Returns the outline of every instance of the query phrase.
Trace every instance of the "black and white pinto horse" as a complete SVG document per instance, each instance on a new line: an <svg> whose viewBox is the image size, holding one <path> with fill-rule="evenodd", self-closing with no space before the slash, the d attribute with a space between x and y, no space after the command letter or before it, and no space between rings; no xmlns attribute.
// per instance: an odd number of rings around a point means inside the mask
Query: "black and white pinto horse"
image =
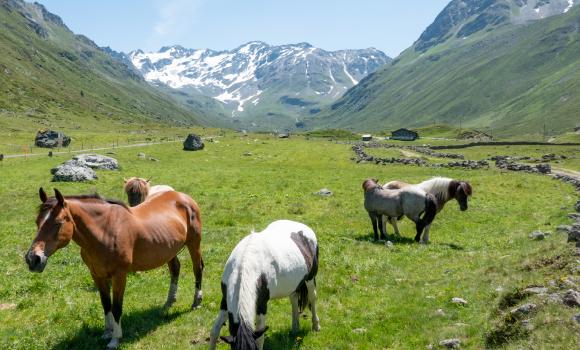
<svg viewBox="0 0 580 350"><path fill-rule="evenodd" d="M418 187L422 190L435 196L437 203L437 213L439 213L444 207L447 202L451 200L456 199L462 212L468 210L468 199L473 193L472 187L469 182L443 177L435 177L433 178L414 185L399 181L392 181L385 184L382 188L389 189L400 189L412 186ZM394 229L396 234L400 236L396 217L391 217L387 218L383 217L383 229L386 233L386 221L390 222ZM429 240L430 223L425 229L424 237L427 243Z"/></svg>
<svg viewBox="0 0 580 350"><path fill-rule="evenodd" d="M377 231L377 226L380 231L382 239L386 239L386 232L383 222L383 216L390 218L401 218L405 215L416 224L416 232L415 241L424 243L428 242L428 233L427 229L435 218L436 212L436 200L434 196L418 188L409 186L401 189L385 189L377 183L379 181L372 179L368 179L363 182L364 198L364 206L368 213L372 223L375 241L379 239ZM420 238L425 228L425 233L422 239Z"/></svg>
<svg viewBox="0 0 580 350"><path fill-rule="evenodd" d="M253 232L237 244L226 263L221 282L222 296L220 311L211 331L209 349L215 349L220 330L227 320L230 335L220 338L231 345L232 349L261 350L264 342L263 335L267 328L266 324L267 304L270 299L289 297L292 305L292 332L297 333L299 326L299 314L309 305L312 313L312 329L317 332L320 328L315 304L317 299L315 278L318 270L318 246L315 234L309 227L301 223L285 220L272 222L263 232Z"/></svg>

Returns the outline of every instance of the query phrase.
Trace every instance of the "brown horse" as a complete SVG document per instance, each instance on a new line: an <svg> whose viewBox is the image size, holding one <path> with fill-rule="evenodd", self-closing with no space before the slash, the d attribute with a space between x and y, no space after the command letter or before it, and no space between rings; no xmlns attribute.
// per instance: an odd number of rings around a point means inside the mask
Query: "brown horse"
<svg viewBox="0 0 580 350"><path fill-rule="evenodd" d="M124 189L128 197L128 201L130 206L136 206L143 202L148 198L158 193L168 191L175 191L173 188L167 185L160 185L150 186L150 180L136 177L132 177L128 179L124 179Z"/></svg>
<svg viewBox="0 0 580 350"><path fill-rule="evenodd" d="M180 269L180 265L177 255L183 247L187 246L193 262L196 289L192 308L198 307L202 299L201 285L202 281L203 263L200 246L201 240L201 223L200 210L196 202L185 194L173 191L162 193L134 208L129 208L120 201L106 200L97 195L64 196L55 188L55 197L49 198L41 187L39 193L41 204L36 221L38 229L36 237L24 258L32 272L42 272L47 264L47 259L57 250L66 246L71 239L81 247L81 257L88 267L99 292L105 316L105 333L102 338L112 338L107 348L116 348L122 335L121 322L123 296L128 272L151 270L164 264L168 265L171 275L170 287L165 307L170 307L175 300ZM112 280L113 300L111 304L110 285Z"/></svg>

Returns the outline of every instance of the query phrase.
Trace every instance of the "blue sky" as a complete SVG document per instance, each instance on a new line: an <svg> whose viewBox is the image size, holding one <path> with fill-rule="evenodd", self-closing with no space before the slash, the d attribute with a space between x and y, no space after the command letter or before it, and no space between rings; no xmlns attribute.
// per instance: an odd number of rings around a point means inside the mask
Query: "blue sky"
<svg viewBox="0 0 580 350"><path fill-rule="evenodd" d="M188 48L232 49L249 41L260 40L274 45L305 42L327 50L352 49L375 47L394 57L413 43L450 0L427 0L417 1L395 0L361 0L355 1L333 0L293 0L289 1L271 0L111 0L89 1L57 0L36 0L46 6L48 10L60 16L75 33L84 34L101 46L110 46L115 50L127 52L139 48L147 51L156 50L163 46L178 44Z"/></svg>

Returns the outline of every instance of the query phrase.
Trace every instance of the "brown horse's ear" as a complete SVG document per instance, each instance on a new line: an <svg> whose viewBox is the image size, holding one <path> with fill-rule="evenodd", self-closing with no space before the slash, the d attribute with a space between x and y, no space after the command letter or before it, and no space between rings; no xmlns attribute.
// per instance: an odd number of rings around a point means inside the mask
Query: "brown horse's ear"
<svg viewBox="0 0 580 350"><path fill-rule="evenodd" d="M262 329L254 331L253 335L254 339L258 339L259 338L267 331L269 327L267 326L266 326Z"/></svg>
<svg viewBox="0 0 580 350"><path fill-rule="evenodd" d="M39 196L42 203L45 203L48 199L47 195L43 188L41 186L39 189Z"/></svg>
<svg viewBox="0 0 580 350"><path fill-rule="evenodd" d="M54 190L56 199L57 199L59 205L63 207L65 206L65 201L63 196L60 192L60 191L55 188Z"/></svg>
<svg viewBox="0 0 580 350"><path fill-rule="evenodd" d="M221 339L225 342L230 345L233 345L234 343L234 339L231 335L229 336L220 336L220 340Z"/></svg>

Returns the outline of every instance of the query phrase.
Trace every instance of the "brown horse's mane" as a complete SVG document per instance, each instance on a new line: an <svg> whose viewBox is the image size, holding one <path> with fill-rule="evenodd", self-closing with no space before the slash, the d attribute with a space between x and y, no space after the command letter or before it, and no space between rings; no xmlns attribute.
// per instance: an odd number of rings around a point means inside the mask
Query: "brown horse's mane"
<svg viewBox="0 0 580 350"><path fill-rule="evenodd" d="M98 194L94 194L74 195L64 196L65 200L70 200L68 199L84 201L89 200L100 203L105 204L110 204L117 205L121 206L127 210L130 210L128 206L123 202L119 200L113 199L107 199L103 198ZM56 205L58 201L55 197L49 197L47 201L41 204L38 208L39 216L43 214L47 211L51 209Z"/></svg>
<svg viewBox="0 0 580 350"><path fill-rule="evenodd" d="M362 187L365 192L367 192L377 187L382 187L378 184L378 180L374 179L368 179L364 181Z"/></svg>
<svg viewBox="0 0 580 350"><path fill-rule="evenodd" d="M147 183L145 180L138 178L130 178L125 184L124 188L125 192L130 192L146 193L148 192Z"/></svg>

